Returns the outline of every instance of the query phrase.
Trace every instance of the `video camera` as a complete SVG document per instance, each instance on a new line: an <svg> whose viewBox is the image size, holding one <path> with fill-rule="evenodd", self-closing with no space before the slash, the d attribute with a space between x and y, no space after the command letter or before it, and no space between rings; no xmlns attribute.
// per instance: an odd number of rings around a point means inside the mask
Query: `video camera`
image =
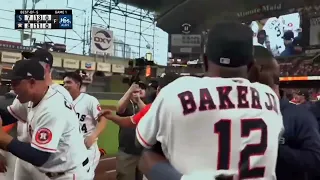
<svg viewBox="0 0 320 180"><path fill-rule="evenodd" d="M154 61L150 60L145 59L147 58L142 57L141 58L137 58L128 62L129 68L129 69L132 73L131 72L132 76L129 78L123 78L123 83L128 84L129 84L129 86L134 83L139 83L140 81L140 75L142 75L141 73L144 71L147 66L152 66L154 65Z"/></svg>

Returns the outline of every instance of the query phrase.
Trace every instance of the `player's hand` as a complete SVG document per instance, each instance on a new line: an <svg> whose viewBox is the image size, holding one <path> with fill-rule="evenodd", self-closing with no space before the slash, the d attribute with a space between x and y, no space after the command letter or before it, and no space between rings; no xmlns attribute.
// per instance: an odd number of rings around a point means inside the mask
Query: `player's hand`
<svg viewBox="0 0 320 180"><path fill-rule="evenodd" d="M138 103L140 101L140 97L139 93L133 93L132 96L132 100L134 103Z"/></svg>
<svg viewBox="0 0 320 180"><path fill-rule="evenodd" d="M133 83L130 87L129 89L130 93L134 93L139 91L140 89L139 85L135 83Z"/></svg>
<svg viewBox="0 0 320 180"><path fill-rule="evenodd" d="M88 150L94 143L95 143L97 138L93 136L90 136L86 137L84 142Z"/></svg>
<svg viewBox="0 0 320 180"><path fill-rule="evenodd" d="M4 173L7 172L7 164L6 159L1 153L0 156L0 173Z"/></svg>
<svg viewBox="0 0 320 180"><path fill-rule="evenodd" d="M103 116L107 119L113 119L111 118L113 115L113 111L109 109L104 109L106 110L102 110L99 114L99 118L101 116Z"/></svg>

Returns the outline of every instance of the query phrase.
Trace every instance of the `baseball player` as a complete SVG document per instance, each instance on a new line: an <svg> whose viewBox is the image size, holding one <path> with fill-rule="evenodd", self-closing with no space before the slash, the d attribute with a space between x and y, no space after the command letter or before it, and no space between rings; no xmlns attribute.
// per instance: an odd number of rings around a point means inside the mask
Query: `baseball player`
<svg viewBox="0 0 320 180"><path fill-rule="evenodd" d="M108 109L102 111L100 115L103 116L105 116L105 118L110 120L122 127L129 127L135 128L136 126L142 118L149 110L151 106L151 104L148 104L136 114L132 116L122 117L112 113L112 110ZM157 84L158 84L157 90L157 94L159 93L161 89L167 85L172 82L179 77L178 75L174 73L169 73L171 74L166 74L158 80Z"/></svg>
<svg viewBox="0 0 320 180"><path fill-rule="evenodd" d="M98 147L97 142L98 137L104 129L106 125L107 121L103 116L98 117L101 110L100 102L94 97L90 95L85 93L81 93L80 91L82 84L82 77L78 74L74 72L70 72L65 74L64 79L64 86L70 93L73 99L74 109L77 115L80 122L80 129L83 134L84 138L85 144L89 151L89 158L91 165L90 171L93 179L95 174L95 170L99 162L100 158L100 152Z"/></svg>
<svg viewBox="0 0 320 180"><path fill-rule="evenodd" d="M67 90L62 86L58 84L54 84L51 77L52 66L53 62L53 58L52 54L47 51L42 49L39 49L34 52L30 53L26 52L23 53L24 58L29 59L27 58L35 57L40 63L43 67L45 72L45 82L53 89L57 91L64 96L64 97L68 102L72 103L72 98ZM10 114L10 116L4 116L1 114L2 118L7 117L3 120L15 119L19 120L17 124L18 124L17 128L18 138L21 141L26 142L30 142L27 131L27 126L26 122L28 113L28 103L23 104L16 98L12 104L12 105L8 106L8 111ZM41 180L45 178L45 174L40 172L38 169L31 164L20 159L17 159L15 167L15 171L14 178L16 180L23 180L30 177L35 180Z"/></svg>
<svg viewBox="0 0 320 180"><path fill-rule="evenodd" d="M246 26L239 23L231 23L223 22L215 25L209 32L206 56L204 60L205 68L208 77L201 78L185 76L178 79L161 90L148 112L139 123L136 130L137 139L142 146L150 149L157 141L161 142L163 152L175 169L186 175L201 171L212 171L212 178L224 175L233 176L234 179L255 179L259 180L276 179L275 170L278 148L278 139L283 129L282 116L280 112L279 101L274 91L268 86L258 83L251 83L247 78L248 66L253 63L252 31ZM237 28L236 32L229 31Z"/></svg>
<svg viewBox="0 0 320 180"><path fill-rule="evenodd" d="M270 43L270 49L272 52L274 56L279 56L281 51L282 52L285 49L282 38L284 33L283 29L283 25L281 21L277 18L276 17L268 18L264 25L263 28L266 32L267 36L268 35Z"/></svg>
<svg viewBox="0 0 320 180"><path fill-rule="evenodd" d="M30 143L20 142L0 129L0 140L1 148L10 152L19 158L32 164L38 168L38 170L46 175L45 179L66 180L72 180L76 179L85 180L93 179L88 177L89 165L89 160L87 154L87 150L83 142L83 138L79 130L79 126L77 118L71 105L67 101L62 94L48 86L44 79L45 76L43 68L36 56L28 60L23 60L17 61L13 69L12 78L12 86L14 91L17 95L17 99L22 103L29 103L28 113L26 122L28 127L27 131L29 136ZM0 124L2 125L2 120Z"/></svg>

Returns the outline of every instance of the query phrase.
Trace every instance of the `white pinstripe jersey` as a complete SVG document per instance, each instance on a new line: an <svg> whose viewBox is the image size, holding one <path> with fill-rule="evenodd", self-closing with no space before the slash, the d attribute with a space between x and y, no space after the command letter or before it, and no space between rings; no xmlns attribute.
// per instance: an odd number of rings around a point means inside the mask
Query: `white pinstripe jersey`
<svg viewBox="0 0 320 180"><path fill-rule="evenodd" d="M79 130L79 124L72 105L67 102L62 94L51 88L50 87L42 100L34 107L29 107L28 118L28 132L31 138L31 146L36 149L46 152L52 153L47 162L37 169L43 172L63 172L82 166L82 162L88 157L88 151L84 144L82 135Z"/></svg>
<svg viewBox="0 0 320 180"><path fill-rule="evenodd" d="M8 106L7 108L10 114L16 118L18 120L19 120L17 124L17 136L20 141L26 142L30 142L27 131L27 126L25 122L27 121L28 109L28 107L32 106L31 102L22 104L20 102L18 99L15 99L12 104L13 105ZM55 90L59 92L62 96L63 95L66 100L70 103L72 103L73 100L69 92L62 86L58 84L52 84L50 87Z"/></svg>
<svg viewBox="0 0 320 180"><path fill-rule="evenodd" d="M99 112L101 111L101 107L99 101L94 97L90 95L85 93L81 93L73 102L74 109L77 115L80 122L80 129L85 137L88 136L94 131L97 124L97 120Z"/></svg>
<svg viewBox="0 0 320 180"><path fill-rule="evenodd" d="M238 179L245 179L266 180L275 179L275 171L278 148L279 137L283 127L282 116L280 112L279 99L273 90L269 87L265 85L257 83L250 83L247 79L237 78L211 78L207 77L201 78L186 76L178 79L166 86L160 91L147 114L143 117L137 126L136 131L136 135L140 144L147 148L151 147L159 141L165 155L172 165L180 172L184 174L188 174L197 171L202 171L207 170L215 172L222 170L235 173Z"/></svg>

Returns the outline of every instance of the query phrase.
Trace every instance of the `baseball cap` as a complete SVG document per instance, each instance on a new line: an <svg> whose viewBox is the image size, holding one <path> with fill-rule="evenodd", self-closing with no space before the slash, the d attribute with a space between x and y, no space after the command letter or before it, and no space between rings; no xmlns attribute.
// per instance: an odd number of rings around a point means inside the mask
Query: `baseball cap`
<svg viewBox="0 0 320 180"><path fill-rule="evenodd" d="M140 81L137 83L141 89L146 89L147 86L146 85L143 81Z"/></svg>
<svg viewBox="0 0 320 180"><path fill-rule="evenodd" d="M289 31L284 32L284 34L282 38L285 40L292 40L294 37L294 33L293 32L289 30Z"/></svg>
<svg viewBox="0 0 320 180"><path fill-rule="evenodd" d="M213 26L209 32L206 47L206 54L209 60L216 64L220 66L229 67L238 67L247 65L253 62L253 39L252 41L253 34L252 30L247 26L240 23L234 22L221 22Z"/></svg>
<svg viewBox="0 0 320 180"><path fill-rule="evenodd" d="M150 87L156 89L157 89L158 85L158 81L156 80L151 80L148 85L148 87Z"/></svg>
<svg viewBox="0 0 320 180"><path fill-rule="evenodd" d="M37 49L33 52L28 52L26 51L22 52L22 56L27 59L36 58L39 62L43 62L49 64L51 68L53 64L53 58L52 54L48 51L44 49Z"/></svg>
<svg viewBox="0 0 320 180"><path fill-rule="evenodd" d="M44 70L41 64L36 60L20 60L15 63L15 64L12 71L11 80L17 80L30 79L32 78L36 80L44 80Z"/></svg>

